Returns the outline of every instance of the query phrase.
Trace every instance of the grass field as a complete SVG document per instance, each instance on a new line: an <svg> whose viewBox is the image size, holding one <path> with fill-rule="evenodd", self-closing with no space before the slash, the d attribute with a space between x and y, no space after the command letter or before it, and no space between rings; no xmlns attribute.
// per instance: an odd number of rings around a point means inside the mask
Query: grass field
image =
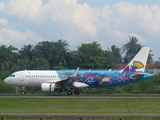
<svg viewBox="0 0 160 120"><path fill-rule="evenodd" d="M158 98L0 98L0 113L130 113L128 112L135 113L160 113L160 99Z"/></svg>

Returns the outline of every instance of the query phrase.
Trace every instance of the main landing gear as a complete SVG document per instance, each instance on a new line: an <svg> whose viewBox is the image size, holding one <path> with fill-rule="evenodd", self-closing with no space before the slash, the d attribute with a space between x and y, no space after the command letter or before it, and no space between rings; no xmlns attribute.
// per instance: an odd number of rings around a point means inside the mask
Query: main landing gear
<svg viewBox="0 0 160 120"><path fill-rule="evenodd" d="M72 95L72 91L70 90L68 90L67 93L67 95Z"/></svg>
<svg viewBox="0 0 160 120"><path fill-rule="evenodd" d="M67 93L67 95L72 95L73 93L71 90L68 90ZM81 93L77 90L74 91L74 92L75 95L79 95Z"/></svg>
<svg viewBox="0 0 160 120"><path fill-rule="evenodd" d="M22 90L22 95L25 95L25 87L22 87L23 91Z"/></svg>
<svg viewBox="0 0 160 120"><path fill-rule="evenodd" d="M75 90L74 93L75 95L79 95L81 93L77 90Z"/></svg>

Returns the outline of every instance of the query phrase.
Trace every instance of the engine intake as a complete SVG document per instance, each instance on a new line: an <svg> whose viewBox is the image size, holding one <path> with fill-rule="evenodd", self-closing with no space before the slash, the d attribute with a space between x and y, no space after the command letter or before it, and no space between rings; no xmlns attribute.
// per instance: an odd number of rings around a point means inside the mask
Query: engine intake
<svg viewBox="0 0 160 120"><path fill-rule="evenodd" d="M45 92L51 92L55 91L55 84L53 83L42 83L41 86L42 91Z"/></svg>

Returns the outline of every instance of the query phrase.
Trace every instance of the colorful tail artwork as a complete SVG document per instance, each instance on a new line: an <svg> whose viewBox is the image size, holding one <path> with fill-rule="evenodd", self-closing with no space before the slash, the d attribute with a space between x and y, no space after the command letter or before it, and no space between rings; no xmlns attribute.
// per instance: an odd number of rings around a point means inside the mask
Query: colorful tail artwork
<svg viewBox="0 0 160 120"><path fill-rule="evenodd" d="M133 75L138 75L139 73L143 73L145 70L146 64L148 57L150 49L149 47L143 47L131 61L122 71L122 75L123 77L127 76L132 75L132 79L133 79Z"/></svg>

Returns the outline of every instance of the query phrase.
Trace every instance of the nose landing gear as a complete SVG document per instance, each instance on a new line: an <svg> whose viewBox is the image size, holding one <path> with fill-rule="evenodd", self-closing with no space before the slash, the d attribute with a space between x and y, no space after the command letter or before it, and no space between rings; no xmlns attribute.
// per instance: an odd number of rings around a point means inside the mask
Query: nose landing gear
<svg viewBox="0 0 160 120"><path fill-rule="evenodd" d="M25 95L25 87L22 87L23 91L22 90L22 95Z"/></svg>

